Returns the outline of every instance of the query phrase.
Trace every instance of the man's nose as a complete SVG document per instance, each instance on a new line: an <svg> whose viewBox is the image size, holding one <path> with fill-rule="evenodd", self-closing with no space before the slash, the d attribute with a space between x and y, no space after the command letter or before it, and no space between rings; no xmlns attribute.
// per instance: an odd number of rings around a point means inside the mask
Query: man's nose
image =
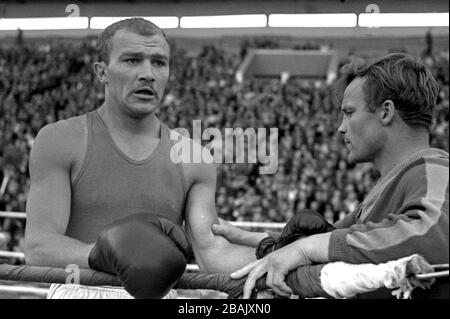
<svg viewBox="0 0 450 319"><path fill-rule="evenodd" d="M339 133L344 134L346 133L346 129L345 125L344 120L341 120L341 122L337 130L338 130Z"/></svg>
<svg viewBox="0 0 450 319"><path fill-rule="evenodd" d="M142 81L146 81L151 82L155 81L155 79L151 62L147 60L145 60L143 64L142 62L140 69L139 70L139 80Z"/></svg>

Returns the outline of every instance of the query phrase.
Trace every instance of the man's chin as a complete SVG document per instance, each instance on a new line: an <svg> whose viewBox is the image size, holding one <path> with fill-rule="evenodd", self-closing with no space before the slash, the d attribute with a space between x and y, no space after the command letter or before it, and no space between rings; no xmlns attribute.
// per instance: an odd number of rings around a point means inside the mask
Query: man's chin
<svg viewBox="0 0 450 319"><path fill-rule="evenodd" d="M131 106L130 109L131 110L133 114L140 116L146 116L152 114L158 109L158 105L157 105L153 103L147 103L136 103Z"/></svg>
<svg viewBox="0 0 450 319"><path fill-rule="evenodd" d="M349 164L356 164L369 162L372 161L368 158L359 156L359 157L352 154L349 154L347 160Z"/></svg>
<svg viewBox="0 0 450 319"><path fill-rule="evenodd" d="M360 162L360 161L356 155L355 157L355 155L351 150L350 152L347 159L348 163L352 164L356 164L356 163Z"/></svg>
<svg viewBox="0 0 450 319"><path fill-rule="evenodd" d="M356 163L354 158L353 157L349 155L347 158L347 162L350 164L355 164Z"/></svg>

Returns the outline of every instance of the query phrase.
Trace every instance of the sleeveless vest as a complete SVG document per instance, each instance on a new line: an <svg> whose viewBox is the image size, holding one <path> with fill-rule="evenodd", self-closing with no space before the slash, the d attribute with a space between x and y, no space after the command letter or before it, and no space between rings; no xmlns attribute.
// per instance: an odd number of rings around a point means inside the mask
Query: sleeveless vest
<svg viewBox="0 0 450 319"><path fill-rule="evenodd" d="M187 192L181 165L172 162L170 158L170 151L172 143L169 137L169 128L161 122L160 140L153 152L147 159L140 161L134 161L121 151L114 142L97 110L87 113L88 136L87 151L80 171L72 185L71 211L66 235L87 243L94 242L99 234L107 225L120 218L137 213L147 213L164 217L179 225L183 224L185 201Z"/></svg>

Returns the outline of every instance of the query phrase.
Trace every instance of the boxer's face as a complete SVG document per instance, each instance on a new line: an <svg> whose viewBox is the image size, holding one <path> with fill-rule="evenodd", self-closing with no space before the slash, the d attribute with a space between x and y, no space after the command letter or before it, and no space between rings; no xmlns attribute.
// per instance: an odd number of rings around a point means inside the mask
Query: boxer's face
<svg viewBox="0 0 450 319"><path fill-rule="evenodd" d="M348 161L352 163L366 162L375 160L380 152L385 142L384 140L386 137L380 124L378 112L370 112L365 101L365 95L363 91L363 85L365 80L362 78L355 78L347 87L344 93L341 109L343 116L341 124L337 131L343 134L345 143L349 150Z"/></svg>
<svg viewBox="0 0 450 319"><path fill-rule="evenodd" d="M128 30L118 30L113 37L109 63L107 66L107 73L106 77L107 81L106 87L113 104L123 106L126 112L138 117L151 114L157 109L162 98L169 78L169 61L170 49L168 44L162 35L157 34L150 36L140 35Z"/></svg>

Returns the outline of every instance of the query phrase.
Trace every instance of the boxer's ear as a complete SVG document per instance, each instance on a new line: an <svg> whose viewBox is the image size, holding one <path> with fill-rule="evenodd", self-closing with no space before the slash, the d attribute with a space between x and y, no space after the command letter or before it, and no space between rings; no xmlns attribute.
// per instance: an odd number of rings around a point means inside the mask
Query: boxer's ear
<svg viewBox="0 0 450 319"><path fill-rule="evenodd" d="M391 100L388 100L384 101L380 109L380 121L384 126L392 124L396 111L396 109L393 101Z"/></svg>
<svg viewBox="0 0 450 319"><path fill-rule="evenodd" d="M99 81L103 84L107 84L107 67L106 63L102 61L103 62L95 62L93 66L94 70L95 73Z"/></svg>

